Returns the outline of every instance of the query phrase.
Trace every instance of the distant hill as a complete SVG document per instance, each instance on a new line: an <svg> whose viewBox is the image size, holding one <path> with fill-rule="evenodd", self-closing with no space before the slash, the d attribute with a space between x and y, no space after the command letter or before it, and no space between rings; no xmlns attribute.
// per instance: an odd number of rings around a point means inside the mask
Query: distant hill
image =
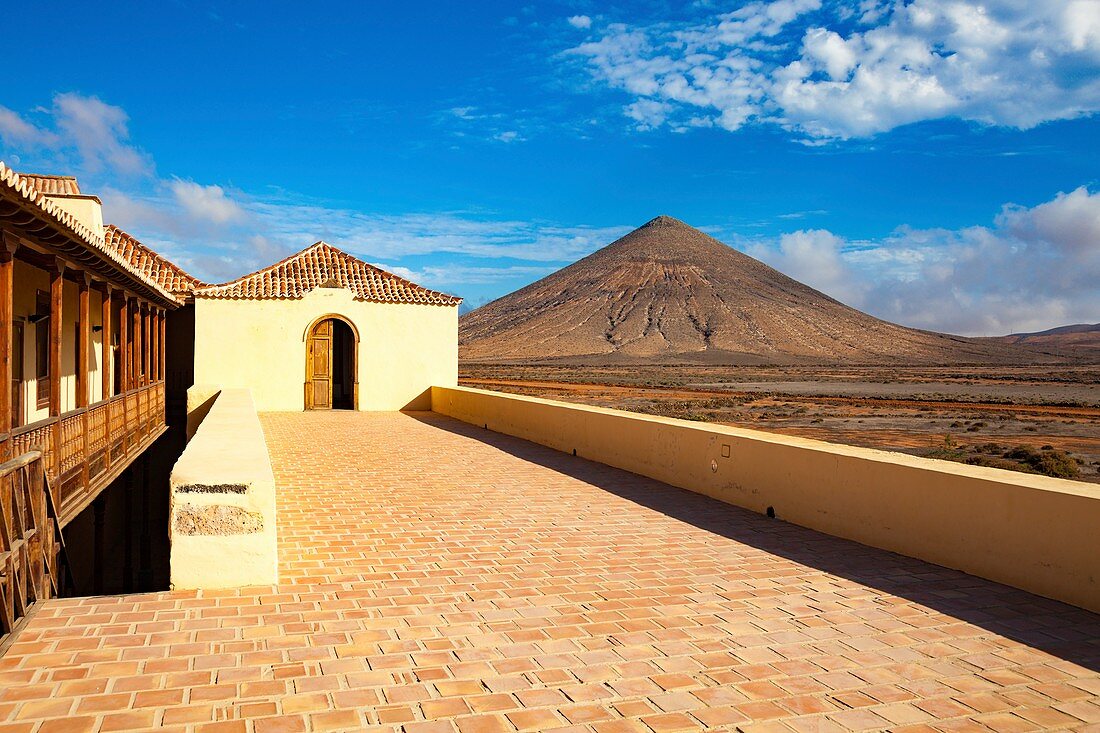
<svg viewBox="0 0 1100 733"><path fill-rule="evenodd" d="M1023 351L995 340L966 338L900 327L855 310L674 218L661 215L599 251L528 286L470 312L460 318L460 357L467 361L564 361L574 363L678 363L747 364L772 363L1015 363L1045 359L1040 349Z"/></svg>
<svg viewBox="0 0 1100 733"><path fill-rule="evenodd" d="M1014 334L994 339L996 341L1046 353L1063 353L1076 360L1100 361L1100 323L1095 324L1077 324L1058 327L1039 332Z"/></svg>

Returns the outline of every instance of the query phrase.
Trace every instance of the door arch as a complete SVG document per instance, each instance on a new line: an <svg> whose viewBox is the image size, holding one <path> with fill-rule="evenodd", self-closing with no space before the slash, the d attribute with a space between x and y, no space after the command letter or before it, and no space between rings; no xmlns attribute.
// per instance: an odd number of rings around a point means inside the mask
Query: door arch
<svg viewBox="0 0 1100 733"><path fill-rule="evenodd" d="M350 409L359 410L358 360L359 334L353 323L345 317L338 314L326 314L313 321L305 331L305 367L304 406L306 410Z"/></svg>

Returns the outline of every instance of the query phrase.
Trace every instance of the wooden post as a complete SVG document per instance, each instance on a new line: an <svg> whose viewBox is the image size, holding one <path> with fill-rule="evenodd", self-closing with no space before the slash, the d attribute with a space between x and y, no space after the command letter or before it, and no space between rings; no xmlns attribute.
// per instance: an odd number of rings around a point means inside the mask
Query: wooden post
<svg viewBox="0 0 1100 733"><path fill-rule="evenodd" d="M160 379L166 382L166 356L167 352L166 327L166 310L161 309L159 321L160 333Z"/></svg>
<svg viewBox="0 0 1100 733"><path fill-rule="evenodd" d="M101 335L101 402L106 403L111 399L113 388L112 355L112 289L109 284L104 284L101 293L101 320L102 324ZM113 410L111 406L105 406L104 429L104 472L111 466L111 435Z"/></svg>
<svg viewBox="0 0 1100 733"><path fill-rule="evenodd" d="M141 384L141 359L143 335L141 324L140 304L136 297L131 300L132 337L131 342L131 390L137 390ZM134 414L130 416L133 420L133 426L128 427L128 433L140 432L141 418L141 408L140 397L135 397L135 407Z"/></svg>
<svg viewBox="0 0 1100 733"><path fill-rule="evenodd" d="M147 386L152 382L151 363L151 358L153 343L151 328L151 311L148 305L144 304L142 308L142 320L144 339L143 337L144 347L142 355L144 376L143 385Z"/></svg>
<svg viewBox="0 0 1100 733"><path fill-rule="evenodd" d="M128 390L129 372L128 354L130 349L129 342L129 320L128 297L122 291L119 306L119 332L120 344L118 357L119 375L119 394L121 395L122 421L121 429L123 433L122 447L123 455L129 452L129 431L128 427L129 419L126 394Z"/></svg>
<svg viewBox="0 0 1100 733"><path fill-rule="evenodd" d="M156 330L157 346L157 356L155 369L157 378L157 381L164 381L164 369L165 356L164 329L165 313L164 309L157 309L154 324Z"/></svg>
<svg viewBox="0 0 1100 733"><path fill-rule="evenodd" d="M102 345L101 354L101 400L106 401L110 399L112 394L113 379L111 354L112 354L112 289L108 284L104 284L101 291L101 341Z"/></svg>
<svg viewBox="0 0 1100 733"><path fill-rule="evenodd" d="M140 308L137 298L132 298L131 303L132 333L130 360L131 358L131 377L129 389L136 389L141 384L141 363L140 356L142 348L142 336Z"/></svg>
<svg viewBox="0 0 1100 733"><path fill-rule="evenodd" d="M0 435L6 435L12 428L13 397L12 393L13 317L13 280L15 244L6 233L0 231ZM10 459L10 441L5 438L0 446L0 462Z"/></svg>
<svg viewBox="0 0 1100 733"><path fill-rule="evenodd" d="M76 360L76 408L83 408L81 444L82 456L81 479L82 489L87 492L90 488L89 473L89 417L87 408L90 401L89 359L91 326L90 319L90 285L88 273L79 273L78 288L78 336Z"/></svg>
<svg viewBox="0 0 1100 733"><path fill-rule="evenodd" d="M90 285L87 273L78 273L78 323L79 327L75 370L76 392L76 408L86 408L89 403L90 384L88 376L90 336L91 332L90 315Z"/></svg>
<svg viewBox="0 0 1100 733"><path fill-rule="evenodd" d="M61 412L61 358L63 326L63 275L65 267L64 261L56 258L50 271L50 291L49 366L50 374L49 417L57 418ZM53 444L52 451L54 476L59 479L62 456L62 439L61 422L59 418L53 426Z"/></svg>

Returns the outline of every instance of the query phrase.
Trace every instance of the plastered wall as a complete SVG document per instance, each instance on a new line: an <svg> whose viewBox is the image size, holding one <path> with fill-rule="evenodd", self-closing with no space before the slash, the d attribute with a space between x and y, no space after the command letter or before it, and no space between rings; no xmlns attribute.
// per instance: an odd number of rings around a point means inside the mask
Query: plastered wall
<svg viewBox="0 0 1100 733"><path fill-rule="evenodd" d="M356 302L350 291L340 288L316 288L300 300L234 300L196 299L195 384L211 384L223 389L248 388L259 411L295 411L304 409L304 385L306 377L306 331L317 318L334 312L353 322L360 336L358 348L359 402L360 410L430 409L431 385L457 385L457 307L451 306Z"/></svg>
<svg viewBox="0 0 1100 733"><path fill-rule="evenodd" d="M921 458L818 441L467 388L437 387L432 390L432 411L629 471L761 513L772 507L778 518L830 534L952 568L1100 612L1100 489L1090 484Z"/></svg>

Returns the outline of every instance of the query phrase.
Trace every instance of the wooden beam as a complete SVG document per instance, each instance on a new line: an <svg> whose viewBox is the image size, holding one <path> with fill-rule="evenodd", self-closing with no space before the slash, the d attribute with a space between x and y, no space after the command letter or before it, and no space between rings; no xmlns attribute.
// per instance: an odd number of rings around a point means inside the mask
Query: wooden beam
<svg viewBox="0 0 1100 733"><path fill-rule="evenodd" d="M101 287L101 341L102 345L101 354L101 399L105 401L111 399L113 382L112 365L112 295L113 289L106 284Z"/></svg>
<svg viewBox="0 0 1100 733"><path fill-rule="evenodd" d="M90 278L86 272L82 272L78 281L78 324L76 364L75 370L76 376L76 408L87 408L90 401L89 359L91 326L90 319ZM86 409L82 416L81 453L81 489L86 492L90 490L89 447L89 416Z"/></svg>
<svg viewBox="0 0 1100 733"><path fill-rule="evenodd" d="M152 380L154 383L160 380L160 351L162 347L160 339L159 308L153 308L151 314L151 327L154 346L152 356Z"/></svg>
<svg viewBox="0 0 1100 733"><path fill-rule="evenodd" d="M159 313L160 341L160 363L159 376L162 381L166 380L166 355L167 351L166 332L166 317L167 311L162 308Z"/></svg>
<svg viewBox="0 0 1100 733"><path fill-rule="evenodd" d="M151 314L149 304L142 304L142 315L143 337L144 348L142 353L144 378L143 382L143 386L152 383L151 364L151 359L153 342L151 330Z"/></svg>
<svg viewBox="0 0 1100 733"><path fill-rule="evenodd" d="M101 399L104 403L111 399L113 383L112 362L112 289L109 284L104 284L101 289L101 373ZM113 407L108 405L104 428L104 461L103 470L107 470L111 465L112 442L112 415Z"/></svg>
<svg viewBox="0 0 1100 733"><path fill-rule="evenodd" d="M13 238L17 238L29 249L36 249L45 253L44 259L62 255L78 266L159 304L175 305L176 301L169 296L112 259L103 251L89 246L85 241L59 230L55 223L40 218L33 212L27 211L22 202L14 202L17 211L5 210L0 201L0 220ZM22 252L19 259L26 259ZM39 266L48 270L50 266Z"/></svg>
<svg viewBox="0 0 1100 733"><path fill-rule="evenodd" d="M123 291L118 302L119 324L119 338L120 342L118 356L119 382L119 395L128 390L129 374L127 355L129 351L129 328L128 299Z"/></svg>
<svg viewBox="0 0 1100 733"><path fill-rule="evenodd" d="M129 347L129 300L125 292L121 292L119 302L119 330L120 343L118 355L119 379L119 395L123 394L127 391L130 377L128 359ZM122 417L121 428L123 435L121 446L122 455L129 451L129 412L127 408L127 398L122 397L120 408Z"/></svg>
<svg viewBox="0 0 1100 733"><path fill-rule="evenodd" d="M58 417L61 412L61 358L63 326L63 315L64 261L57 257L50 272L49 368L50 393L48 404L50 417ZM52 462L53 476L59 477L62 457L62 420L57 420L52 427Z"/></svg>
<svg viewBox="0 0 1100 733"><path fill-rule="evenodd" d="M13 401L12 388L13 320L14 254L16 246L4 231L0 231L0 434L7 434L12 429L12 407ZM0 455L0 463L12 457L8 453L10 449L8 441L4 441Z"/></svg>
<svg viewBox="0 0 1100 733"><path fill-rule="evenodd" d="M140 307L137 298L132 298L131 302L132 334L130 360L131 360L131 377L128 389L134 389L141 385L141 361L140 357L142 350L142 335Z"/></svg>
<svg viewBox="0 0 1100 733"><path fill-rule="evenodd" d="M77 348L75 372L76 392L76 408L82 408L87 407L90 401L89 358L91 331L90 314L90 283L86 273L78 280L78 321Z"/></svg>

